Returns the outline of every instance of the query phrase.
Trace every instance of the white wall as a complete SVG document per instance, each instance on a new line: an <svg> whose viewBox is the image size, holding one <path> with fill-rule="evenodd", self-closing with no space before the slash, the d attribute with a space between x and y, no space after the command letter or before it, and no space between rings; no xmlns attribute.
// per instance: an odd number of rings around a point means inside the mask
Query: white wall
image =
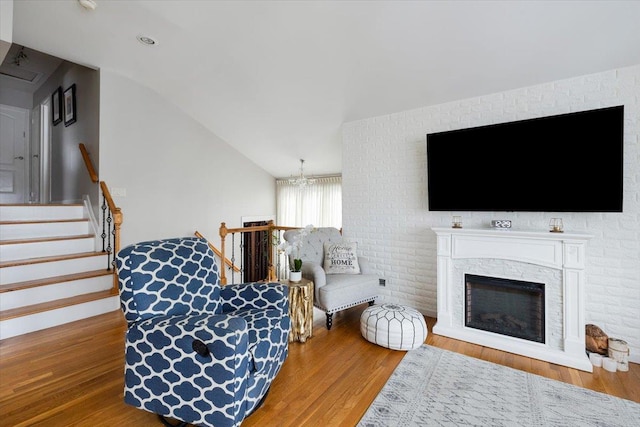
<svg viewBox="0 0 640 427"><path fill-rule="evenodd" d="M587 248L586 291L586 322L598 324L609 336L625 339L630 344L632 360L640 362L640 65L631 67L530 87L347 123L343 128L343 224L345 236L358 239L362 254L368 257L379 274L387 279L387 286L380 288L384 300L412 305L431 317L436 315L436 240L431 226L450 226L453 212L429 212L427 208L426 153L426 133L435 132L572 112L625 104L624 154L624 213L500 213L462 212L464 227L487 227L491 219L511 219L517 229L547 230L550 217L562 217L567 231L587 232L594 235Z"/></svg>
<svg viewBox="0 0 640 427"><path fill-rule="evenodd" d="M191 236L197 230L219 247L219 226L224 220L228 227L241 227L241 216L275 216L275 178L256 165L155 92L111 71L101 70L100 81L100 179L105 181L110 188L126 189L126 197L113 196L115 203L122 209L124 220L122 227L122 246L145 240L170 237Z"/></svg>
<svg viewBox="0 0 640 427"><path fill-rule="evenodd" d="M13 33L13 0L4 0L0 2L0 63L3 61L11 46L13 39L12 35Z"/></svg>

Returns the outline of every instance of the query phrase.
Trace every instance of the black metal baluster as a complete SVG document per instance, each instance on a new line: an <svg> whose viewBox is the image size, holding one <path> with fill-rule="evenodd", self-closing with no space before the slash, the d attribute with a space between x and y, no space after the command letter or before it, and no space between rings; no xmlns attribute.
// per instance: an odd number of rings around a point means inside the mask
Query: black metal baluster
<svg viewBox="0 0 640 427"><path fill-rule="evenodd" d="M102 234L101 234L103 249L102 247L102 252L105 252L105 241L107 236L105 230L106 226L105 224L106 214L107 204L106 195L105 197L103 193L102 215Z"/></svg>
<svg viewBox="0 0 640 427"><path fill-rule="evenodd" d="M264 275L260 280L264 280L268 278L270 274L270 267L268 250L270 247L269 234L269 230L262 231L262 237L259 243L260 248L260 252L262 255L262 260L257 260L263 272L266 265L266 278Z"/></svg>
<svg viewBox="0 0 640 427"><path fill-rule="evenodd" d="M244 283L245 274L244 273L245 266L244 263L244 248L245 244L244 243L245 233L240 233L240 283Z"/></svg>
<svg viewBox="0 0 640 427"><path fill-rule="evenodd" d="M232 278L231 283L233 284L237 283L235 281L235 233L232 233L232 245L231 266L231 274Z"/></svg>
<svg viewBox="0 0 640 427"><path fill-rule="evenodd" d="M118 247L116 241L116 239L117 237L115 223L112 231L113 232L111 232L113 236L113 244L114 250ZM115 263L115 253L114 251L112 259L110 264L115 271L116 266Z"/></svg>
<svg viewBox="0 0 640 427"><path fill-rule="evenodd" d="M106 219L107 227L107 246L106 251L108 255L107 260L108 261L107 266L107 271L111 271L111 265L112 267L111 258L112 253L111 238L112 232L111 228L112 218L111 214L111 210L108 210L108 214ZM115 226L113 231L115 232Z"/></svg>

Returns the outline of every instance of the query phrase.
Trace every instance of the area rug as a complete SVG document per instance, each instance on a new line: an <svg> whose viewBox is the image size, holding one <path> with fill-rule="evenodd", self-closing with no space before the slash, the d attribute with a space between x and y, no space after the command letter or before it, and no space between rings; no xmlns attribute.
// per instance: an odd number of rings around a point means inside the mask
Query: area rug
<svg viewBox="0 0 640 427"><path fill-rule="evenodd" d="M359 427L426 426L491 426L495 427L532 426L640 426L640 404L634 402L485 361L429 346L425 345L408 352L359 422Z"/></svg>

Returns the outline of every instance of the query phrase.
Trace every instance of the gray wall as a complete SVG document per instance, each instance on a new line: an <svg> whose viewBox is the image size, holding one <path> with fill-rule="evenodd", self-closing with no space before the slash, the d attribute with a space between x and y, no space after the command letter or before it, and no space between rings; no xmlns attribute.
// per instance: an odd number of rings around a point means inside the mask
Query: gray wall
<svg viewBox="0 0 640 427"><path fill-rule="evenodd" d="M84 143L90 154L96 171L99 176L99 124L100 80L98 71L65 61L40 88L34 94L34 105L39 104L45 97L49 97L58 86L62 87L63 92L73 84L76 83L76 122L67 127L62 122L52 128L51 153L51 201L63 203L81 202L84 195L89 195L95 210L98 203L98 184L92 184L78 147L79 143Z"/></svg>
<svg viewBox="0 0 640 427"><path fill-rule="evenodd" d="M2 84L2 80L0 80L0 85L2 90L0 90L0 104L12 106L30 110L33 108L34 103L33 99L33 95L29 92L27 92L8 87L6 85ZM7 79L9 77L2 77Z"/></svg>

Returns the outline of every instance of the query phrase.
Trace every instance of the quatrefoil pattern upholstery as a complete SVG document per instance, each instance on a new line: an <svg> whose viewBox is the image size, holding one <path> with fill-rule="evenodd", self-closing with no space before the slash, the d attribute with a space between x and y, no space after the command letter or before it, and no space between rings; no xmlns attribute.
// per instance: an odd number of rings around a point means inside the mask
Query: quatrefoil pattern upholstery
<svg viewBox="0 0 640 427"><path fill-rule="evenodd" d="M287 356L290 321L288 313L288 291L285 285L274 283L257 283L220 286L218 270L213 253L205 240L196 238L177 238L138 243L120 251L116 258L119 280L121 306L128 324L125 343L125 402L145 410L193 424L205 426L238 426L260 403ZM204 343L207 349L198 351L198 342Z"/></svg>

